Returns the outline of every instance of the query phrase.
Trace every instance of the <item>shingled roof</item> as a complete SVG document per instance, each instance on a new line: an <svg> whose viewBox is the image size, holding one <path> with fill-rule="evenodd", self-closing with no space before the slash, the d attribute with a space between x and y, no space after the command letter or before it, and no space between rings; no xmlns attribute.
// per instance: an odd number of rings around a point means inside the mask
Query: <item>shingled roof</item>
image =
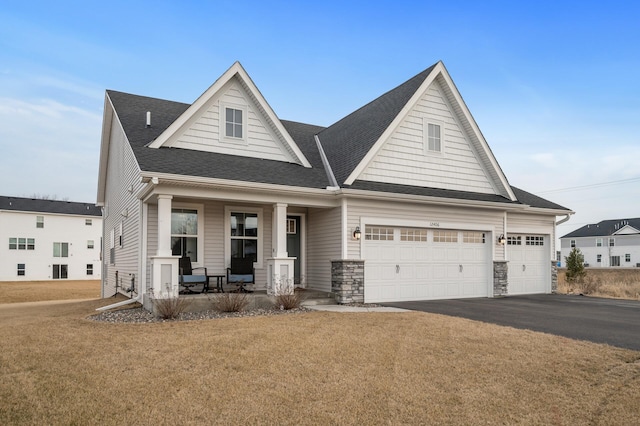
<svg viewBox="0 0 640 426"><path fill-rule="evenodd" d="M561 237L562 238L593 237L605 237L614 235L618 231L627 225L640 231L640 218L631 218L629 219L622 219L604 220L595 224L588 224Z"/></svg>
<svg viewBox="0 0 640 426"><path fill-rule="evenodd" d="M58 214L77 215L102 216L101 208L91 203L72 202L68 201L49 200L30 198L4 196L0 196L0 210Z"/></svg>
<svg viewBox="0 0 640 426"><path fill-rule="evenodd" d="M436 63L397 87L389 91L330 126L325 127L284 120L279 120L310 163L310 168L293 163L170 147L150 148L149 144L157 138L189 108L189 104L170 101L108 90L107 95L130 143L141 171L262 183L323 189L332 184L324 165L315 140L316 136L320 139L324 152L339 186L353 189L424 196L515 204L524 204L539 208L570 211L566 208L517 188L512 187L518 201L513 201L500 195L487 194L357 180L351 185L344 185L345 181L371 149L436 67ZM146 127L146 111L152 113L152 126Z"/></svg>

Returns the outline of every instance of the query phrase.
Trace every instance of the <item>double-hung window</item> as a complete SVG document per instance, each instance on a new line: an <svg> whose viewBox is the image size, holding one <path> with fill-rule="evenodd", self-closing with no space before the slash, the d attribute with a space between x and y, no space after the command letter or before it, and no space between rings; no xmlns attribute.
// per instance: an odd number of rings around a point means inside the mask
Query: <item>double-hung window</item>
<svg viewBox="0 0 640 426"><path fill-rule="evenodd" d="M20 276L25 276L26 274L26 269L25 264L17 264L17 275Z"/></svg>
<svg viewBox="0 0 640 426"><path fill-rule="evenodd" d="M224 135L229 138L242 139L244 138L244 133L243 128L245 120L244 115L244 111L241 109L226 107L224 109Z"/></svg>
<svg viewBox="0 0 640 426"><path fill-rule="evenodd" d="M44 228L44 216L36 216L36 228Z"/></svg>
<svg viewBox="0 0 640 426"><path fill-rule="evenodd" d="M424 149L425 153L442 153L443 135L443 123L436 121L430 120L425 118L423 121L424 143Z"/></svg>
<svg viewBox="0 0 640 426"><path fill-rule="evenodd" d="M231 258L251 258L253 262L257 262L258 256L258 213L231 212L230 222L231 230Z"/></svg>
<svg viewBox="0 0 640 426"><path fill-rule="evenodd" d="M171 216L171 239L172 253L174 256L189 257L192 262L196 263L200 262L199 245L199 216L197 208L173 208Z"/></svg>

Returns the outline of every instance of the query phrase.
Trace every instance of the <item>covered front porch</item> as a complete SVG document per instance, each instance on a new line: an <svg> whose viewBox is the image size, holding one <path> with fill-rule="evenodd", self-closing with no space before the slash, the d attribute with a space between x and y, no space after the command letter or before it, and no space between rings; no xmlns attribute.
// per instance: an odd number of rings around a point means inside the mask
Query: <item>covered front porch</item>
<svg viewBox="0 0 640 426"><path fill-rule="evenodd" d="M264 191L205 190L186 187L172 187L156 184L142 202L142 246L144 298L157 299L194 296L183 294L186 288L182 286L180 260L189 257L194 274L207 274L210 293L217 290L218 284L225 292L238 289L238 282L230 282L229 277L232 261L247 260L253 267L252 279L246 279L242 284L246 290L267 296L292 293L295 287L329 293L331 289L331 259L339 256L341 229L323 230L321 226L326 217L340 217L340 207L328 191L319 191L319 197L289 195ZM329 245L338 249L321 249L315 238L323 234L321 247L327 245L327 234L333 235L333 241ZM202 283L189 287L190 292L198 293L202 291Z"/></svg>

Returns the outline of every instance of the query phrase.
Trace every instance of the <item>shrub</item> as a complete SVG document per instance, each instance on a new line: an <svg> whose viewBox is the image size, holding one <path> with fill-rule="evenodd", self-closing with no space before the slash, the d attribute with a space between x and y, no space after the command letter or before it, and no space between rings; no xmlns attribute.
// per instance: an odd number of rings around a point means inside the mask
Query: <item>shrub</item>
<svg viewBox="0 0 640 426"><path fill-rule="evenodd" d="M584 266L584 256L578 248L574 247L568 256L564 257L567 265L566 280L569 282L582 282L586 274Z"/></svg>
<svg viewBox="0 0 640 426"><path fill-rule="evenodd" d="M304 297L300 291L294 291L293 294L282 294L275 297L274 305L276 309L284 310L288 310L295 309L299 308L304 300Z"/></svg>
<svg viewBox="0 0 640 426"><path fill-rule="evenodd" d="M239 312L245 309L249 302L246 293L219 293L210 298L215 309L221 312Z"/></svg>
<svg viewBox="0 0 640 426"><path fill-rule="evenodd" d="M169 298L160 298L154 299L154 306L157 316L163 319L173 319L177 318L180 314L184 312L190 304L189 300L185 298L175 297Z"/></svg>

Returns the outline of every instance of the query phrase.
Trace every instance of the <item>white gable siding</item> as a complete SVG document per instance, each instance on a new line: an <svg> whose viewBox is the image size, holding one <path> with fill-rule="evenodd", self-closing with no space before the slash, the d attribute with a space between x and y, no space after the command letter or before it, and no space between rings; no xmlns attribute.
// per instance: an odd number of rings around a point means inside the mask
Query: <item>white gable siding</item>
<svg viewBox="0 0 640 426"><path fill-rule="evenodd" d="M497 193L464 132L455 117L438 83L434 81L414 109L409 113L359 178L363 180L485 193ZM425 152L424 145L425 122L430 120L442 124L442 153Z"/></svg>
<svg viewBox="0 0 640 426"><path fill-rule="evenodd" d="M136 291L140 291L140 217L141 202L136 198L136 194L144 184L140 183L138 166L130 146L117 119L113 119L111 129L111 136L109 148L107 178L105 192L105 210L103 240L103 262L105 270L103 277L103 297L112 296L116 291L116 270L118 273L118 291L129 288L133 278L135 285ZM115 229L115 264L110 264L110 232ZM119 243L120 224L122 224L122 247ZM125 295L133 296L130 292Z"/></svg>
<svg viewBox="0 0 640 426"><path fill-rule="evenodd" d="M239 82L234 78L222 88L219 94L211 99L200 114L188 123L186 128L171 145L173 147L205 151L289 162L296 162L286 148L286 144L280 140L269 124L267 119ZM224 119L224 106L244 110L249 117L242 117L246 125L242 127L246 133L244 140L230 140L224 137L225 124Z"/></svg>
<svg viewBox="0 0 640 426"><path fill-rule="evenodd" d="M549 243L548 252L549 260L555 259L555 216L550 216L530 214L514 213L507 213L507 234L512 233L516 234L549 235Z"/></svg>

